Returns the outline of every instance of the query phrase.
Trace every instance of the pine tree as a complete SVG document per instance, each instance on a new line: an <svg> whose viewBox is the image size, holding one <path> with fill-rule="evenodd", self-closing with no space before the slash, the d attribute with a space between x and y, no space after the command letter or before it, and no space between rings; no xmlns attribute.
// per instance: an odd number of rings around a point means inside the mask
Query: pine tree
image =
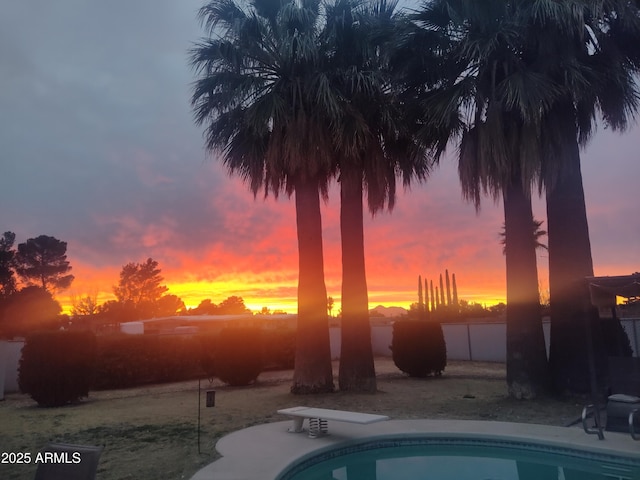
<svg viewBox="0 0 640 480"><path fill-rule="evenodd" d="M15 258L16 264L16 271L21 278L31 285L36 285L51 293L69 288L75 276L69 274L72 268L66 256L67 243L50 236L41 235L35 238L30 238L24 243L19 244L17 254Z"/></svg>

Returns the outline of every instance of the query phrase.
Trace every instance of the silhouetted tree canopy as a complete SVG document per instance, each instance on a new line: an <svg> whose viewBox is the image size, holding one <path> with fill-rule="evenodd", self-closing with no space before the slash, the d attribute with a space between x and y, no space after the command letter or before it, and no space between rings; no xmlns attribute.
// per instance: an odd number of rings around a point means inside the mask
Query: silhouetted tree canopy
<svg viewBox="0 0 640 480"><path fill-rule="evenodd" d="M327 298L327 305L328 315L331 316L332 316L332 311L334 307L334 301L333 297L329 296Z"/></svg>
<svg viewBox="0 0 640 480"><path fill-rule="evenodd" d="M198 306L194 309L189 310L189 315L224 315L247 314L252 312L245 306L243 298L238 296L230 296L218 305L215 304L209 299L202 300Z"/></svg>
<svg viewBox="0 0 640 480"><path fill-rule="evenodd" d="M250 313L250 310L245 306L243 298L238 296L231 296L224 300L219 306L219 314L239 314Z"/></svg>
<svg viewBox="0 0 640 480"><path fill-rule="evenodd" d="M0 239L0 301L6 298L16 292L15 261L16 252L14 248L15 237L15 233L8 231L6 231Z"/></svg>
<svg viewBox="0 0 640 480"><path fill-rule="evenodd" d="M157 303L157 316L171 316L176 314L182 311L186 308L184 303L181 298L177 296L172 294L162 296Z"/></svg>
<svg viewBox="0 0 640 480"><path fill-rule="evenodd" d="M60 328L60 320L58 317L61 311L60 304L55 300L50 292L38 286L28 286L15 293L8 299L3 318L0 321L0 331L4 337L24 336L34 331L52 329Z"/></svg>
<svg viewBox="0 0 640 480"><path fill-rule="evenodd" d="M217 314L217 305L213 303L211 299L206 299L201 301L199 305L194 309L192 309L188 312L192 315L213 315Z"/></svg>
<svg viewBox="0 0 640 480"><path fill-rule="evenodd" d="M158 267L158 262L150 258L143 263L129 263L123 266L118 285L114 287L114 292L119 302L124 303L131 303L138 305L144 302L156 302L167 291L167 287L161 284L164 280Z"/></svg>
<svg viewBox="0 0 640 480"><path fill-rule="evenodd" d="M95 295L86 295L79 298L72 296L72 307L71 314L75 317L91 316L96 315L99 311L99 306Z"/></svg>
<svg viewBox="0 0 640 480"><path fill-rule="evenodd" d="M140 319L134 305L131 303L122 303L116 300L110 300L99 306L98 315L107 323L120 323Z"/></svg>
<svg viewBox="0 0 640 480"><path fill-rule="evenodd" d="M129 263L123 266L118 285L114 287L114 292L118 301L125 309L129 308L136 312L133 316L138 319L145 318L152 318L156 313L157 303L164 293L168 290L166 286L161 284L164 280L158 267L158 262L149 257L144 263Z"/></svg>
<svg viewBox="0 0 640 480"><path fill-rule="evenodd" d="M28 285L37 285L50 292L67 289L71 284L75 276L68 274L72 267L67 260L66 252L67 248L67 243L50 236L42 235L29 239L24 243L19 244L16 258L16 271Z"/></svg>
<svg viewBox="0 0 640 480"><path fill-rule="evenodd" d="M113 288L117 301L108 302L102 306L101 313L119 322L163 316L169 316L174 315L185 308L183 301L174 294L164 295L168 288L162 284L163 280L158 262L149 257L144 263L129 263L123 266L118 284Z"/></svg>

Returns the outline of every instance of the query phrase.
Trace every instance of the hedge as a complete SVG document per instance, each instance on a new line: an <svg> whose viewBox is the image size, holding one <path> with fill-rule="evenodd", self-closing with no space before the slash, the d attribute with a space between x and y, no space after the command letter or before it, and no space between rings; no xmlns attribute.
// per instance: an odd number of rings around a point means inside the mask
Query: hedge
<svg viewBox="0 0 640 480"><path fill-rule="evenodd" d="M296 342L296 336L295 331L287 329L276 329L274 330L264 330L262 334L264 369L279 370L293 369L294 365Z"/></svg>
<svg viewBox="0 0 640 480"><path fill-rule="evenodd" d="M119 333L95 337L89 332L49 332L31 336L25 348L26 355L21 362L24 373L22 377L23 391L30 393L34 390L34 399L44 404L68 403L88 394L89 389L100 390L135 387L145 385L189 380L204 377L216 377L231 385L245 385L254 382L264 367L272 369L293 369L295 346L295 333L288 330L272 330L263 332L256 328L225 328L220 334L204 334L184 336L133 335ZM69 373L64 381L72 382L55 388L53 382L63 382L61 375L53 375L51 371L75 372L81 370L85 373ZM40 393L39 388L69 391L65 396L57 392L52 399ZM82 350L83 346L90 349L91 353ZM60 361L67 367L59 367ZM46 379L41 379L38 373Z"/></svg>
<svg viewBox="0 0 640 480"><path fill-rule="evenodd" d="M192 337L158 336L114 334L98 338L97 360L95 380L93 385L95 389L104 389L125 388L148 384L173 382L197 378L203 374L200 361L201 357L201 351L196 339Z"/></svg>

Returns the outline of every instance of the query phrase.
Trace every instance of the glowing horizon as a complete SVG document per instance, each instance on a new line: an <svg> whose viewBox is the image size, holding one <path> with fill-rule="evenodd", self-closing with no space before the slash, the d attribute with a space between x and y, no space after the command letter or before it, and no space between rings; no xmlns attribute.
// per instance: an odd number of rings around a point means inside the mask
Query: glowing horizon
<svg viewBox="0 0 640 480"><path fill-rule="evenodd" d="M167 284L168 289L167 294L172 294L181 298L187 309L196 308L204 299L209 299L215 304L219 304L227 298L235 295L243 298L246 307L253 313L259 313L263 307L268 307L270 312L281 311L291 314L297 314L297 300L296 296L285 299L273 297L254 296L250 293L244 294L236 289L228 290L228 295L223 293L214 296L206 293L209 289L208 286L213 284L203 284L200 292L193 289L194 284L178 285L180 284L171 285ZM372 295L370 295L369 310L381 305L388 307L401 307L408 310L410 305L418 301L417 291L396 292L394 297L387 296L383 293L375 292L373 296L376 300L371 300ZM459 295L459 299L487 307L506 302L504 297L478 294ZM78 298L87 296L87 294L70 294L64 293L59 295L57 299L61 305L64 314L70 314L72 307L72 295ZM91 295L97 298L98 304L102 304L110 300L116 300L115 296L112 292L104 291L99 291ZM337 315L341 307L341 296L329 295L334 298L333 316Z"/></svg>
<svg viewBox="0 0 640 480"><path fill-rule="evenodd" d="M167 271L160 265L168 293L181 298L187 308L195 308L202 300L209 299L217 305L232 295L242 297L246 306L254 313L258 313L265 306L271 311L280 310L292 314L297 312L297 271L269 272L263 276L255 272L247 272L238 276L244 280L234 280L232 275L224 274L217 280L182 280L186 276L181 272ZM425 278L425 272L408 273L394 276L391 283L384 273L371 268L372 273L368 275L369 289L369 310L381 305L388 307L394 306L407 308L418 301L417 284L418 274ZM80 298L89 295L96 298L99 305L115 298L112 287L118 281L119 269L114 267L100 270L85 265L73 271L77 274L73 287L55 296L65 313L69 314L72 306L72 297ZM450 274L456 274L459 299L487 307L506 302L504 272L500 264L489 275L474 269L475 278L463 271L448 270ZM328 294L334 299L333 316L337 315L341 307L339 266L324 269L333 273L325 276ZM627 268L615 265L596 269L596 275L624 275L638 270L631 265ZM548 288L546 263L539 260L540 291L545 294ZM434 281L434 287L439 285L439 272L432 277L426 275L427 279Z"/></svg>

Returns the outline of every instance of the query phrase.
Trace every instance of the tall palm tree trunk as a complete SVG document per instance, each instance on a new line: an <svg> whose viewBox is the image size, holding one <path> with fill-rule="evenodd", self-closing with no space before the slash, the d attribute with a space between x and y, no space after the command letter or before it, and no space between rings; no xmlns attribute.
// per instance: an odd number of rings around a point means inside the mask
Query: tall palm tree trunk
<svg viewBox="0 0 640 480"><path fill-rule="evenodd" d="M580 164L579 145L573 140L568 160L568 164L552 187L547 189L547 212L551 329L550 362L555 390L560 393L564 392L585 393L590 390L589 364L586 326L594 314L585 277L594 274ZM601 348L596 348L595 352L600 352ZM599 338L593 340L599 343Z"/></svg>
<svg viewBox="0 0 640 480"><path fill-rule="evenodd" d="M329 392L334 390L330 348L327 312L327 294L324 279L322 233L318 179L297 179L295 186L295 197L299 262L298 311L295 362L292 393L301 394Z"/></svg>
<svg viewBox="0 0 640 480"><path fill-rule="evenodd" d="M368 297L365 268L363 218L363 181L362 170L355 168L349 168L346 164L341 171L341 205L340 216L342 259L342 305L341 352L339 374L339 386L341 390L368 392L376 392L376 381L371 340L368 306Z"/></svg>
<svg viewBox="0 0 640 480"><path fill-rule="evenodd" d="M524 191L519 178L504 189L506 278L507 282L507 380L509 393L512 397L520 399L531 399L549 390L549 374L539 301L538 280L535 249L536 245L533 235L533 217L530 197Z"/></svg>

